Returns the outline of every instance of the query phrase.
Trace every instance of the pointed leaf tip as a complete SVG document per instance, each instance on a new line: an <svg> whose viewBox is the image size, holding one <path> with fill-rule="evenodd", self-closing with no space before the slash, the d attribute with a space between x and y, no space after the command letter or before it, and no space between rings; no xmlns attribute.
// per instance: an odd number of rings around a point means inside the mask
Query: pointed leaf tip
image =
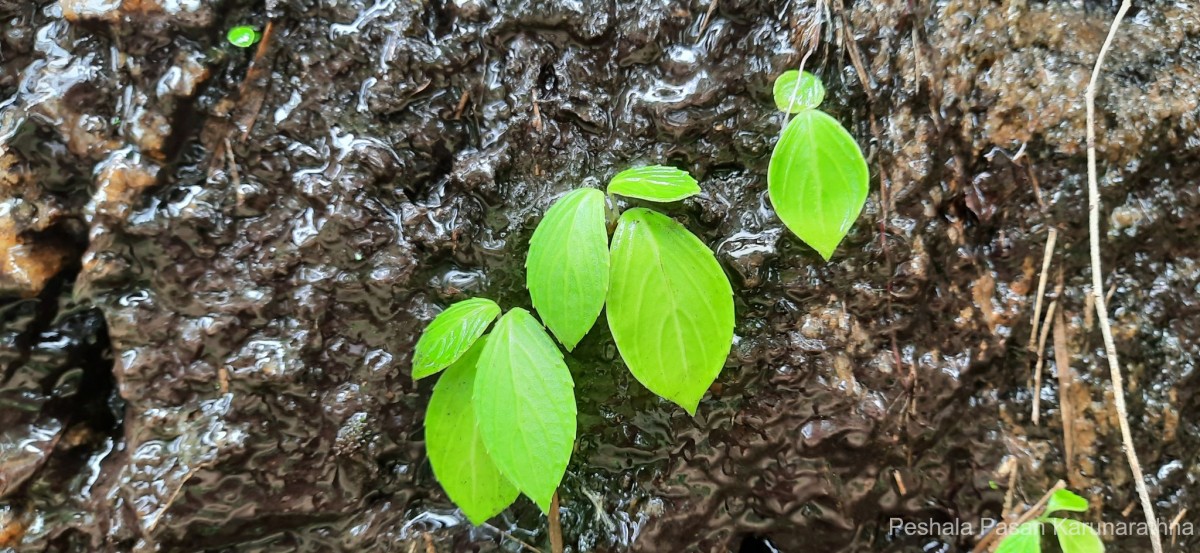
<svg viewBox="0 0 1200 553"><path fill-rule="evenodd" d="M543 328L526 310L515 308L501 317L489 337L479 361L473 396L481 436L489 454L504 476L546 512L565 473L574 446L577 424L573 380L560 352Z"/></svg>
<svg viewBox="0 0 1200 553"><path fill-rule="evenodd" d="M487 453L479 433L472 398L477 369L477 363L487 339L486 335L480 338L471 349L446 369L435 386L426 411L425 426L426 451L434 474L449 497L474 525L478 526L507 508L519 495L518 489L505 478Z"/></svg>
<svg viewBox="0 0 1200 553"><path fill-rule="evenodd" d="M535 308L547 327L571 352L593 326L603 308L609 283L609 257L604 194L597 189L580 189L564 195L550 208L532 236L526 263L526 284Z"/></svg>
<svg viewBox="0 0 1200 553"><path fill-rule="evenodd" d="M768 171L768 189L770 200L780 219L790 230L828 261L863 209L868 193L869 174L866 161L853 138L833 117L817 110L808 110L796 115L788 125L772 153Z"/></svg>
<svg viewBox="0 0 1200 553"><path fill-rule="evenodd" d="M426 328L416 344L413 359L412 378L416 380L435 374L449 366L467 351L486 330L488 325L500 314L501 308L494 302L484 298L473 298L455 303L438 315L434 319Z"/></svg>
<svg viewBox="0 0 1200 553"><path fill-rule="evenodd" d="M654 393L679 405L694 416L700 400L720 373L732 347L734 310L731 285L712 252L707 246L680 224L660 213L640 208L626 211L620 218L612 243L612 276L607 308L608 323L619 352L636 379Z"/></svg>
<svg viewBox="0 0 1200 553"><path fill-rule="evenodd" d="M697 194L701 191L696 180L687 172L673 167L658 165L652 165L624 170L617 174L610 182L607 189L609 193L628 197L657 202L675 202Z"/></svg>

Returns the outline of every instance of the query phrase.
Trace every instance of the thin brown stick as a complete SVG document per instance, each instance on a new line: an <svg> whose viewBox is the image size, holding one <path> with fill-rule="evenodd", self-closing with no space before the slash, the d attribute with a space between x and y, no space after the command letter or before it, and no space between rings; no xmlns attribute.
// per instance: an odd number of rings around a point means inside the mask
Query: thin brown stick
<svg viewBox="0 0 1200 553"><path fill-rule="evenodd" d="M1014 502L1017 478L1019 474L1020 466L1015 457L1009 457L1006 465L1010 465L1008 485L1005 495L1005 501L1002 513L1002 518L1006 519L1011 513Z"/></svg>
<svg viewBox="0 0 1200 553"><path fill-rule="evenodd" d="M1092 289L1114 390L1114 402L1118 413L1123 445L1146 520L1154 553L1162 553L1161 538L1156 518L1143 473L1134 445L1125 399L1125 390L1117 353L1107 313L1106 300L1103 294L1103 277L1101 269L1099 220L1100 216L1100 196L1098 186L1095 140L1095 96L1104 60L1127 12L1131 6L1130 0L1123 0L1097 58L1085 94L1087 118L1087 170L1089 197L1089 226L1092 280Z"/></svg>
<svg viewBox="0 0 1200 553"><path fill-rule="evenodd" d="M707 10L702 20L697 39L698 44L703 38L704 34L717 7L718 0L711 0Z"/></svg>
<svg viewBox="0 0 1200 553"><path fill-rule="evenodd" d="M242 131L239 142L245 142L249 136L256 122L265 100L266 89L266 83L259 82L269 70L266 66L267 62L267 55L271 47L274 33L274 21L268 21L257 48L240 88L239 99L249 106L240 123ZM253 95L248 95L249 87L255 87Z"/></svg>
<svg viewBox="0 0 1200 553"><path fill-rule="evenodd" d="M532 96L531 100L534 119L533 122L533 127L536 132L541 133L543 129L542 119L538 102L538 94L535 88L532 92Z"/></svg>
<svg viewBox="0 0 1200 553"><path fill-rule="evenodd" d="M459 120L464 112L468 102L469 98L469 91L464 90L456 107L453 118L455 120Z"/></svg>
<svg viewBox="0 0 1200 553"><path fill-rule="evenodd" d="M1053 300L1050 304L1047 310L1046 317L1046 322L1043 326L1038 340L1037 349L1037 359L1034 378L1033 395L1032 420L1034 425L1040 425L1040 395L1045 355L1045 345L1053 322L1052 318L1055 312L1057 304L1057 300Z"/></svg>
<svg viewBox="0 0 1200 553"><path fill-rule="evenodd" d="M558 492L556 491L552 498L551 508L548 517L549 536L552 553L563 553L564 548L561 524L559 510L560 501Z"/></svg>
<svg viewBox="0 0 1200 553"><path fill-rule="evenodd" d="M512 541L521 546L521 548L531 552L532 553L543 553L531 545L517 538L510 533L497 527L491 526L494 529L503 537Z"/></svg>
<svg viewBox="0 0 1200 553"><path fill-rule="evenodd" d="M1053 343L1055 360L1059 385L1058 394L1064 444L1064 454L1068 480L1074 475L1075 451L1074 423L1075 415L1071 392L1074 385L1074 377L1070 366L1071 360L1071 354L1067 336L1065 319L1061 310L1055 314L1053 332Z"/></svg>
<svg viewBox="0 0 1200 553"><path fill-rule="evenodd" d="M1038 336L1039 324L1041 320L1041 310L1050 268L1057 236L1057 229L1050 227L1045 245L1040 276L1035 299L1035 309L1033 314L1032 327L1027 347L1028 351L1034 351L1035 339Z"/></svg>
<svg viewBox="0 0 1200 553"><path fill-rule="evenodd" d="M1171 537L1171 545L1173 546L1176 544L1180 522L1187 513L1188 509L1184 507L1173 519L1169 526Z"/></svg>
<svg viewBox="0 0 1200 553"><path fill-rule="evenodd" d="M1060 480L1049 490L1029 509L1025 511L1010 525L1014 528L1036 517L1041 511L1054 493L1067 487L1066 483L1062 480ZM972 553L981 553L987 550L1000 533L993 529L980 540L972 550Z"/></svg>

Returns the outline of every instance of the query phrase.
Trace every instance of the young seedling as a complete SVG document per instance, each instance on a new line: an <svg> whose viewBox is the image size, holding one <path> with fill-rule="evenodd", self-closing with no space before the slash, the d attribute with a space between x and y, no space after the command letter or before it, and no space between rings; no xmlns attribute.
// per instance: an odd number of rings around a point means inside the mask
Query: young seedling
<svg viewBox="0 0 1200 553"><path fill-rule="evenodd" d="M1106 548L1093 528L1085 523L1068 518L1050 517L1052 513L1060 511L1077 512L1087 512L1088 504L1086 499L1068 490L1060 489L1052 494L1041 515L1018 526L1002 540L995 553L1040 553L1042 532L1046 524L1053 528L1062 553L1103 553Z"/></svg>
<svg viewBox="0 0 1200 553"><path fill-rule="evenodd" d="M605 305L609 327L620 354L634 377L651 391L695 414L699 401L718 375L732 346L734 315L731 285L709 248L679 223L666 216L646 208L633 208L620 215L609 245L605 214L605 196L597 190L583 189L567 193L552 206L532 236L527 263L527 286L536 309L567 349L572 350L593 325ZM655 202L677 202L700 192L695 179L682 170L662 166L649 166L625 170L609 182L608 193Z"/></svg>
<svg viewBox="0 0 1200 553"><path fill-rule="evenodd" d="M241 48L248 48L254 45L261 39L261 35L254 27L246 25L232 27L227 33L227 41L234 46Z"/></svg>
<svg viewBox="0 0 1200 553"><path fill-rule="evenodd" d="M574 445L576 430L576 408L572 377L558 348L533 316L523 309L512 309L499 318L490 334L483 334L502 309L490 300L478 298L457 302L437 316L419 339L414 355L414 380L445 371L436 385L426 411L425 426L426 448L434 473L450 498L476 526L506 509L522 492L546 512L563 477Z"/></svg>
<svg viewBox="0 0 1200 553"><path fill-rule="evenodd" d="M773 150L768 169L768 191L771 203L782 221L789 229L828 261L861 212L867 198L869 175L865 159L853 137L835 119L816 109L824 98L825 90L819 79L809 72L786 71L776 81L774 88L775 104L784 112L794 114Z"/></svg>
<svg viewBox="0 0 1200 553"><path fill-rule="evenodd" d="M579 189L564 195L550 208L532 236L527 261L527 284L533 304L549 328L568 351L575 349L607 305L608 324L621 355L635 377L650 390L695 414L699 401L720 372L732 346L734 313L731 285L710 249L678 222L647 208L633 208L621 214L609 245L606 195L595 189ZM476 526L506 509L522 492L548 514L570 459L576 435L576 407L572 377L557 346L536 319L522 308L505 312L493 301L476 297L449 306L426 327L415 348L412 375L416 380L442 372L427 408L425 423L426 449L435 475L449 497ZM700 192L695 179L683 171L660 165L625 170L612 179L608 192L649 201L675 202Z"/></svg>

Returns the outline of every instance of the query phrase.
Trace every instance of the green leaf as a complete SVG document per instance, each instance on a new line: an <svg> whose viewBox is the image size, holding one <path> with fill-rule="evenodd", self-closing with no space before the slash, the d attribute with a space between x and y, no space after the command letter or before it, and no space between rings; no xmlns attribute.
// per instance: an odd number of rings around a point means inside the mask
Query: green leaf
<svg viewBox="0 0 1200 553"><path fill-rule="evenodd" d="M253 27L245 25L232 27L227 33L227 40L233 45L240 48L248 48L256 43L260 40L261 36Z"/></svg>
<svg viewBox="0 0 1200 553"><path fill-rule="evenodd" d="M617 174L610 182L607 189L609 193L639 199L657 202L674 202L697 194L701 191L696 180L687 172L676 168L658 165L641 167L628 169Z"/></svg>
<svg viewBox="0 0 1200 553"><path fill-rule="evenodd" d="M549 511L552 498L562 479L572 453L577 427L573 380L560 351L533 316L523 309L509 310L497 323L486 344L479 363L473 398L481 434L490 456L504 475L545 512Z"/></svg>
<svg viewBox="0 0 1200 553"><path fill-rule="evenodd" d="M1063 553L1103 553L1105 548L1099 536L1091 526L1082 522L1070 519L1056 518L1049 518L1045 520L1053 525L1059 545Z"/></svg>
<svg viewBox="0 0 1200 553"><path fill-rule="evenodd" d="M1088 503L1086 499L1066 489L1060 489L1053 494L1048 501L1043 513L1043 517L1057 511L1086 512L1088 509Z"/></svg>
<svg viewBox="0 0 1200 553"><path fill-rule="evenodd" d="M550 208L532 236L526 263L527 285L534 305L545 324L570 352L593 326L603 307L609 284L609 258L604 193L595 189L580 189L563 196Z"/></svg>
<svg viewBox="0 0 1200 553"><path fill-rule="evenodd" d="M822 102L825 96L825 89L819 78L806 71L789 70L781 74L775 81L773 89L774 100L778 109L786 113L797 113L818 107Z"/></svg>
<svg viewBox="0 0 1200 553"><path fill-rule="evenodd" d="M796 115L789 124L774 149L768 169L768 189L771 202L783 223L800 238L816 250L827 261L859 215L867 197L869 176L866 162L853 137L831 116L816 110L809 110Z"/></svg>
<svg viewBox="0 0 1200 553"><path fill-rule="evenodd" d="M435 475L450 498L463 512L473 524L480 525L501 512L519 496L519 490L505 478L487 453L477 426L472 397L477 370L477 362L487 340L486 335L446 370L435 386L426 411L425 432L427 454Z"/></svg>
<svg viewBox="0 0 1200 553"><path fill-rule="evenodd" d="M651 391L676 403L694 416L699 401L720 372L732 346L734 313L731 285L708 247L676 221L654 211L638 208L626 211L620 218L612 242L612 275L607 307L607 318L616 345L634 376Z"/></svg>
<svg viewBox="0 0 1200 553"><path fill-rule="evenodd" d="M454 362L467 351L486 330L487 326L500 314L501 308L494 302L484 298L474 298L455 303L438 315L426 328L415 348L412 373L414 381L437 373Z"/></svg>
<svg viewBox="0 0 1200 553"><path fill-rule="evenodd" d="M994 553L1040 553L1041 523L1037 521L1030 521L1020 525L1003 539Z"/></svg>

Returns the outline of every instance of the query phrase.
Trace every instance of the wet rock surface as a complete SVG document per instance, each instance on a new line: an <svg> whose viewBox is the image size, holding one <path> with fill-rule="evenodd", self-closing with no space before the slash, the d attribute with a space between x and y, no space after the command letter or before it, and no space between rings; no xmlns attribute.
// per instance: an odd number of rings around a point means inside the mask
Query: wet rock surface
<svg viewBox="0 0 1200 553"><path fill-rule="evenodd" d="M667 209L714 248L734 283L738 317L733 355L694 418L656 398L630 377L602 323L567 358L577 384L580 441L561 492L564 533L570 551L953 551L970 549L974 536L907 536L889 531L889 519L949 521L999 517L1008 481L1000 467L1019 465L1016 498L1034 500L1060 477L1100 506L1089 520L1139 520L1120 447L1101 343L1088 310L1083 88L1115 7L1111 2L831 2L822 16L808 4L737 1L706 2L301 0L233 1L0 0L0 549L16 551L511 551L548 542L544 517L525 499L483 528L472 528L442 494L424 458L421 419L432 384L411 382L409 353L423 325L448 303L478 294L528 309L522 262L531 231L556 195L579 186L597 186L630 164L668 162L699 177L704 194ZM1098 101L1112 320L1129 379L1131 415L1159 516L1170 521L1197 494L1197 405L1200 167L1200 17L1184 3L1136 7L1115 43ZM820 39L806 65L827 83L826 109L845 124L869 153L873 191L863 216L828 265L782 227L766 200L766 164L783 120L769 96L774 75L800 64L804 32L820 21ZM1048 346L1040 426L1032 424L1030 326L1043 246L1050 227L1059 230L1049 289L1062 274L1056 347ZM242 51L222 42L227 27L267 23L262 47ZM1111 541L1113 550L1145 550L1143 538ZM1176 550L1193 550L1195 537L1180 536Z"/></svg>

